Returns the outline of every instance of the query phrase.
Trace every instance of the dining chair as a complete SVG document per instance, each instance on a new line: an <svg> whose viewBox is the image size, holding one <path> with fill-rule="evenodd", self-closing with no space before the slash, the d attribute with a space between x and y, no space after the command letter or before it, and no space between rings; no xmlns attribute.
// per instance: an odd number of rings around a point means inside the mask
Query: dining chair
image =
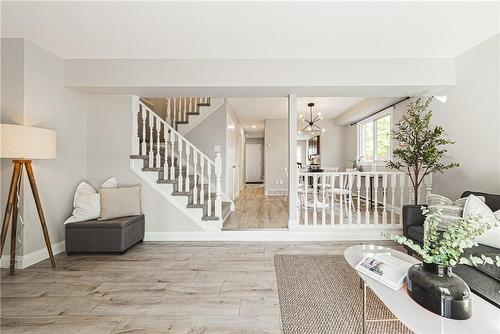
<svg viewBox="0 0 500 334"><path fill-rule="evenodd" d="M349 198L352 196L352 187L355 177L349 177L349 175L348 174L344 174L343 180L343 184L340 184L338 188L337 187L331 188L331 192L334 197L334 201L337 194L339 197L339 203L344 204L346 208L353 209L354 209L354 202L350 200L350 206L348 203Z"/></svg>

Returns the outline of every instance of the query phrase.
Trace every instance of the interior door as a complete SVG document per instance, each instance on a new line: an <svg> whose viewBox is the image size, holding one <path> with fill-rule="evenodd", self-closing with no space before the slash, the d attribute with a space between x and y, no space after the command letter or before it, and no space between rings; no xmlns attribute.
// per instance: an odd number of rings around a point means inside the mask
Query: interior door
<svg viewBox="0 0 500 334"><path fill-rule="evenodd" d="M250 143L246 145L246 182L262 182L262 144L250 144Z"/></svg>

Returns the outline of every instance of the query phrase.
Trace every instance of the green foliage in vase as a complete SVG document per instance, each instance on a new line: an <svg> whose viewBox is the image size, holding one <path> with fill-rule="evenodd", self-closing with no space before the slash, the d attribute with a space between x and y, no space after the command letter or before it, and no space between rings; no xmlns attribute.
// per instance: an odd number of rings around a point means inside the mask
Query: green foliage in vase
<svg viewBox="0 0 500 334"><path fill-rule="evenodd" d="M494 260L486 255L463 257L464 249L470 248L477 245L476 239L486 231L496 226L483 220L479 217L458 219L458 222L450 226L444 231L437 231L438 224L442 222L442 213L439 211L431 215L426 208L422 206L422 211L425 216L426 234L423 242L423 246L413 243L413 241L403 236L385 233L383 233L384 236L400 244L407 246L420 256L424 262L429 263L446 266L454 266L457 264L478 265L491 264L500 267L500 256L496 256Z"/></svg>
<svg viewBox="0 0 500 334"><path fill-rule="evenodd" d="M444 146L455 142L444 138L444 129L440 126L431 126L432 111L428 109L433 98L432 96L424 100L420 98L410 101L408 105L408 110L396 127L392 132L392 138L401 145L393 150L393 156L395 160L387 162L387 167L401 171L409 175L414 191L414 204L418 205L418 189L423 180L426 175L436 172L443 172L444 170L459 166L459 163L443 163L442 160L447 151Z"/></svg>

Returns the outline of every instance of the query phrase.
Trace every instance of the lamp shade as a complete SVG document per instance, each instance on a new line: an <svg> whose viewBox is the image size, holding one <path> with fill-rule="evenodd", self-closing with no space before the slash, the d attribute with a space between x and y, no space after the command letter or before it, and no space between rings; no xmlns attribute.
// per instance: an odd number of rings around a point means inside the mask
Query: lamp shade
<svg viewBox="0 0 500 334"><path fill-rule="evenodd" d="M0 148L0 158L22 159L54 159L56 156L56 132L52 130L34 127L8 124L0 124L0 135L1 139Z"/></svg>

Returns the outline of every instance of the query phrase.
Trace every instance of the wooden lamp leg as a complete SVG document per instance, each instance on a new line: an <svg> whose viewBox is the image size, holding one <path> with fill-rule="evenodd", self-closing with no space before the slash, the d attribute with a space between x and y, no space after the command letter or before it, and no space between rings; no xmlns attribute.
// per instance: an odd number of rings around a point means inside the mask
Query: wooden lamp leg
<svg viewBox="0 0 500 334"><path fill-rule="evenodd" d="M16 246L17 240L16 236L17 232L18 207L18 200L17 191L21 186L21 180L22 176L23 164L20 164L20 168L16 191L15 193L12 211L11 239L10 262L10 275L14 275L15 267L16 259L15 261L16 251Z"/></svg>
<svg viewBox="0 0 500 334"><path fill-rule="evenodd" d="M43 233L46 245L49 255L53 270L56 266L56 265L51 246L51 244L47 227L39 195L36 184L35 177L33 172L32 165L30 160L26 160L25 163L29 181L34 198Z"/></svg>
<svg viewBox="0 0 500 334"><path fill-rule="evenodd" d="M13 207L14 206L17 190L18 183L20 175L20 169L21 163L15 159L13 162L14 166L13 171L10 187L8 198L4 215L3 223L1 233L0 239L1 243L0 248L0 256L2 255L6 239L8 229Z"/></svg>

